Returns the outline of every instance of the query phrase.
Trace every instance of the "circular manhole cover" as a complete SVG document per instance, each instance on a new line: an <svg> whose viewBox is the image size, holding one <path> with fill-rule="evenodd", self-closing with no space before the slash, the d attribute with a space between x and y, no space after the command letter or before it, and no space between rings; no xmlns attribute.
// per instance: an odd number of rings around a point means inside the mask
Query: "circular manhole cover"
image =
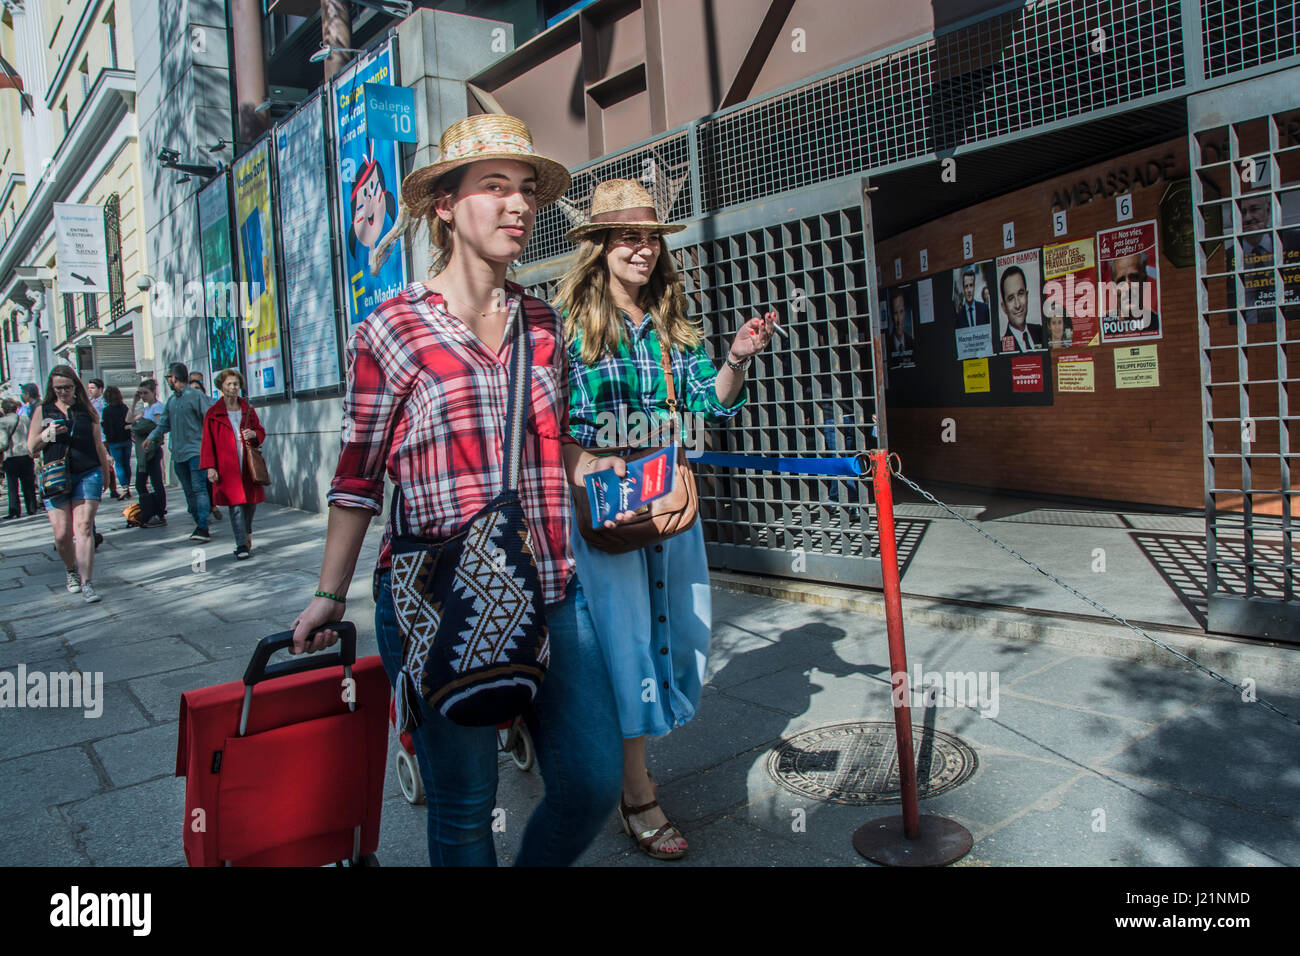
<svg viewBox="0 0 1300 956"><path fill-rule="evenodd" d="M769 753L767 767L769 775L788 790L820 800L852 805L863 805L901 801L901 791L894 724L888 722L852 722L800 732ZM917 749L918 793L921 798L934 796L962 784L973 774L979 762L973 749L953 735L913 725L913 746Z"/></svg>

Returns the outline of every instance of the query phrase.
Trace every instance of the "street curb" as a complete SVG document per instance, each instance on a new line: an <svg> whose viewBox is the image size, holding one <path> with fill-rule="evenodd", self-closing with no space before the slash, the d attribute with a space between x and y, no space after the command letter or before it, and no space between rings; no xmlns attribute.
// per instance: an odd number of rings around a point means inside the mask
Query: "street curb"
<svg viewBox="0 0 1300 956"><path fill-rule="evenodd" d="M988 638L1039 643L1146 664L1190 670L1188 664L1122 626L1097 619L1077 620L1044 612L1035 613L952 603L933 598L905 594L903 602L904 620ZM1300 648L1217 637L1143 626L1142 630L1190 658L1239 683L1245 678L1292 694L1300 684ZM721 588L863 613L884 622L885 616L884 593L827 584L789 580L731 572L712 571L711 584Z"/></svg>

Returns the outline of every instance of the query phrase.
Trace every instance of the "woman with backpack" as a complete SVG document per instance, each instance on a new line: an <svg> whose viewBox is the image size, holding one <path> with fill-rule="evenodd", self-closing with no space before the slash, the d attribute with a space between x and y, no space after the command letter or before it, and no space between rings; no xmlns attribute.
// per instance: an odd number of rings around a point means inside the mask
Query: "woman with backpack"
<svg viewBox="0 0 1300 956"><path fill-rule="evenodd" d="M71 593L80 592L87 603L99 602L100 598L91 583L94 557L94 518L101 498L106 474L112 491L116 492L116 475L100 435L100 421L85 387L73 369L65 364L52 368L47 383L43 403L33 410L27 445L33 456L42 455L41 484L57 550L65 565L67 590Z"/></svg>
<svg viewBox="0 0 1300 956"><path fill-rule="evenodd" d="M425 583L410 580L423 566L419 552L402 549L412 538L445 544L515 492L505 537L493 538L487 562L456 566L477 582L501 580L488 565L499 558L536 583L525 594L485 593L497 610L525 606L531 610L509 620L521 639L538 648L536 611L541 604L546 627L536 661L550 664L527 713L546 790L523 833L518 865L569 865L583 852L617 804L622 763L617 711L568 546L568 481L586 467L615 468L622 463L599 462L567 439L563 330L554 309L506 280L507 267L524 251L538 210L566 191L570 176L560 163L535 154L527 126L513 117L490 113L461 120L443 132L437 161L408 175L402 186L403 220L427 223L436 253L432 278L379 305L357 328L349 342L343 449L328 498L331 506L318 591L294 623L294 651L316 651L337 641L336 630L314 631L344 617L346 596L370 518L383 511L384 477L391 478L397 489L373 578L379 651L398 695L400 726L417 717L413 738L428 801L428 845L433 865L496 865L492 825L498 769L496 729L456 723L429 704L419 658L414 669L401 633L444 636L449 607L431 620ZM494 617L485 616L469 639L500 638Z"/></svg>
<svg viewBox="0 0 1300 956"><path fill-rule="evenodd" d="M4 399L0 411L0 454L7 483L8 509L5 520L16 519L21 516L20 506L25 503L28 517L34 515L37 510L33 459L27 447L28 421L25 416L18 416L20 403L12 399Z"/></svg>

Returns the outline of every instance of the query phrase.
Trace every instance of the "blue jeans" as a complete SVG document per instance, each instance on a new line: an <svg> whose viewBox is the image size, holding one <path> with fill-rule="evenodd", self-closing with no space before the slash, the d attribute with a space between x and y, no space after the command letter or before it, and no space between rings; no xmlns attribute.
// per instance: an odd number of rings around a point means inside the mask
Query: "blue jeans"
<svg viewBox="0 0 1300 956"><path fill-rule="evenodd" d="M623 758L617 711L608 675L580 585L574 575L563 600L546 606L551 653L549 670L527 719L546 791L526 825L517 862L521 866L559 866L571 864L595 838L620 799ZM451 722L419 700L422 722L412 735L427 798L429 859L434 866L496 866L492 827L498 777L497 738L495 728L462 727ZM375 620L379 651L391 683L400 669L402 645L390 591L390 572L380 575Z"/></svg>
<svg viewBox="0 0 1300 956"><path fill-rule="evenodd" d="M119 488L124 492L130 488L130 480L131 472L130 467L132 443L129 441L125 442L106 443L106 449L114 462Z"/></svg>
<svg viewBox="0 0 1300 956"><path fill-rule="evenodd" d="M251 530L256 504L229 504L228 509L229 517L236 548L248 545L248 536Z"/></svg>
<svg viewBox="0 0 1300 956"><path fill-rule="evenodd" d="M206 475L206 471L200 467L200 457L196 455L190 459L173 461L176 474L186 498L188 510L198 529L207 531L209 524L210 502Z"/></svg>

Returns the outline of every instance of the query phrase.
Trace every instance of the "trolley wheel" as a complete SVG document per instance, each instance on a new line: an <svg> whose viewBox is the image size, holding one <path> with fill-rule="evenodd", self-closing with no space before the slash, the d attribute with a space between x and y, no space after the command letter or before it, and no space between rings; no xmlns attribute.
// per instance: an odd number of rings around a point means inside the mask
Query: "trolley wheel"
<svg viewBox="0 0 1300 956"><path fill-rule="evenodd" d="M399 749L396 754L395 759L398 780L404 797L413 805L421 805L426 801L423 786L416 759L403 749Z"/></svg>
<svg viewBox="0 0 1300 956"><path fill-rule="evenodd" d="M514 729L516 735L514 745L510 751L511 756L518 769L524 772L530 771L535 766L535 752L531 736L525 724L521 721Z"/></svg>

